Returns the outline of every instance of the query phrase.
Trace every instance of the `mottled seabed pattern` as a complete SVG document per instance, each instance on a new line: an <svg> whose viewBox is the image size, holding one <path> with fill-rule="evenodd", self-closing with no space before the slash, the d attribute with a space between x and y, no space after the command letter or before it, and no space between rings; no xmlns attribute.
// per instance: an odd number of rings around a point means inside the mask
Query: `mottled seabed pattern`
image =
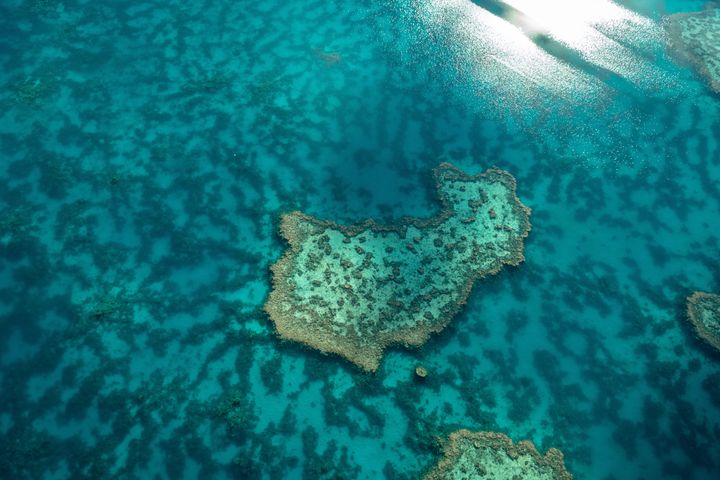
<svg viewBox="0 0 720 480"><path fill-rule="evenodd" d="M416 479L431 476L471 437L481 446L460 459L514 472L505 462L516 454L540 466L563 457L564 469L578 479L710 479L720 474L720 353L696 334L686 300L695 291L720 293L720 100L700 67L668 48L667 15L704 11L703 0L547 2L463 0L164 2L7 0L0 4L0 436L0 478ZM345 360L281 338L264 308L272 287L272 269L290 245L279 233L281 215L296 211L343 226L370 218L382 226L441 213L431 172L444 161L473 176L496 166L515 177L517 197L532 210L532 233L524 240L523 263L479 279L451 322L418 349L388 347L374 373L365 373Z"/></svg>

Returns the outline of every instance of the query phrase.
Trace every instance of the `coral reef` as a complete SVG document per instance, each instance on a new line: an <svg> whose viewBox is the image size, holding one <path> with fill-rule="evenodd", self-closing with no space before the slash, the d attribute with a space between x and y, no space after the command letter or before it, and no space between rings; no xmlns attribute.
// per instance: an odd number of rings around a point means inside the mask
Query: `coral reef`
<svg viewBox="0 0 720 480"><path fill-rule="evenodd" d="M233 432L249 430L250 428L257 420L255 413L251 405L249 405L244 392L240 390L234 390L224 394L218 401L215 411L217 415L226 420L228 428Z"/></svg>
<svg viewBox="0 0 720 480"><path fill-rule="evenodd" d="M42 77L28 77L14 85L15 93L15 97L16 101L35 106L39 104L43 98L47 97L55 88L51 79Z"/></svg>
<svg viewBox="0 0 720 480"><path fill-rule="evenodd" d="M436 216L426 220L404 219L395 225L381 225L371 221L348 227L317 219L296 211L282 217L280 231L292 246L272 268L274 276L273 289L265 306L281 337L304 343L323 352L339 354L368 372L377 370L384 348L392 343L419 347L430 335L443 329L465 301L476 279L499 271L504 264L516 265L523 260L523 240L530 230L529 211L515 195L515 180L509 173L494 168L479 176L468 176L450 164L443 163L434 171L442 209Z"/></svg>
<svg viewBox="0 0 720 480"><path fill-rule="evenodd" d="M466 430L458 430L450 435L444 449L444 457L424 476L424 480L467 480L479 478L487 478L495 480L572 480L572 475L565 469L563 453L551 447L543 457L530 441L524 441L514 444L510 438L503 434L492 432L473 432Z"/></svg>
<svg viewBox="0 0 720 480"><path fill-rule="evenodd" d="M690 63L706 81L715 92L720 93L720 9L710 8L704 11L671 15L665 19L665 28L667 35L668 46L671 52L682 61Z"/></svg>
<svg viewBox="0 0 720 480"><path fill-rule="evenodd" d="M715 348L720 351L720 295L701 292L695 292L688 298L687 307L688 318L693 325L699 337Z"/></svg>
<svg viewBox="0 0 720 480"><path fill-rule="evenodd" d="M214 93L230 85L232 80L229 75L221 71L214 71L205 73L190 79L183 85L183 91L189 94L195 94Z"/></svg>

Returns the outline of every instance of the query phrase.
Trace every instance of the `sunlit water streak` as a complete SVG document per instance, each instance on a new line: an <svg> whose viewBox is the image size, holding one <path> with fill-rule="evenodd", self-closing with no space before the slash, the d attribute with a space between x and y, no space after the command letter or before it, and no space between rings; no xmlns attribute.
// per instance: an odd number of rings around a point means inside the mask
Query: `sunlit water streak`
<svg viewBox="0 0 720 480"><path fill-rule="evenodd" d="M587 96L597 94L601 86L593 77L576 70L541 49L519 28L468 0L432 0L417 3L418 13L430 32L438 37L438 41L446 42L454 56L452 60L456 70L477 81L475 87L483 91L501 92L501 96L508 100L522 96L527 102L527 93L532 91L568 99L576 95Z"/></svg>
<svg viewBox="0 0 720 480"><path fill-rule="evenodd" d="M666 154L653 150L639 153L652 143L639 140L641 135L659 133L662 108L651 107L674 101L687 94L687 83L683 83L676 67L664 61L664 43L661 25L657 19L652 19L605 0L590 0L577 7L562 1L535 2L550 7L547 12L520 0L497 1L489 0L417 0L414 4L415 14L426 38L424 55L429 64L444 64L443 71L448 73L442 80L461 101L483 115L492 109L496 117L532 134L555 151L555 157L563 161L612 168L635 163L640 157L651 163Z"/></svg>
<svg viewBox="0 0 720 480"><path fill-rule="evenodd" d="M574 1L570 0L503 0L504 4L508 5L522 13L524 18L520 20L527 32L546 35L577 52L586 60L595 65L619 75L640 87L652 88L667 81L666 75L640 53L648 52L650 44L657 44L662 38L661 29L655 22L607 0Z"/></svg>
<svg viewBox="0 0 720 480"><path fill-rule="evenodd" d="M578 100L593 98L607 91L608 77L615 77L637 88L648 91L658 91L670 86L669 74L653 64L653 59L662 49L662 29L656 22L607 0L576 2L568 0L508 0L501 2L510 10L505 19L468 0L428 0L415 2L418 14L431 35L450 45L456 70L465 73L482 91L486 88L512 101L524 101L516 98L519 90L526 98L538 94ZM581 60L579 65L548 47L542 47L544 36Z"/></svg>

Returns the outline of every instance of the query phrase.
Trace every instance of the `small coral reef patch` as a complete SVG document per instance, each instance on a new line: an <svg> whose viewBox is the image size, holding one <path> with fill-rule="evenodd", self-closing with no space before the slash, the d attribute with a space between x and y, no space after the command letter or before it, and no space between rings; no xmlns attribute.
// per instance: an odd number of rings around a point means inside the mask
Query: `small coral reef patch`
<svg viewBox="0 0 720 480"><path fill-rule="evenodd" d="M428 219L404 219L396 224L380 225L371 220L352 226L342 226L333 222L319 220L300 212L288 213L281 218L280 234L290 243L290 248L279 261L272 266L273 286L265 308L282 338L303 343L322 352L339 354L366 371L376 371L384 350L390 344L421 346L430 335L443 329L467 299L473 284L478 278L498 272L505 265L518 265L523 259L523 241L530 231L529 210L517 199L515 179L507 172L494 168L476 176L470 176L444 162L434 172L442 208L436 216Z"/></svg>
<svg viewBox="0 0 720 480"><path fill-rule="evenodd" d="M550 448L543 457L530 441L524 441L514 444L510 438L503 434L494 432L473 432L466 430L457 430L450 435L444 448L444 457L424 476L422 480L469 480L482 479L505 480L572 480L572 475L565 469L563 453L555 448Z"/></svg>
<svg viewBox="0 0 720 480"><path fill-rule="evenodd" d="M670 52L682 61L690 63L707 82L715 92L720 93L720 9L711 8L701 12L686 13L671 15L665 19L665 28Z"/></svg>
<svg viewBox="0 0 720 480"><path fill-rule="evenodd" d="M720 351L720 295L701 292L695 292L688 298L687 307L688 318L693 325L699 337L719 351Z"/></svg>

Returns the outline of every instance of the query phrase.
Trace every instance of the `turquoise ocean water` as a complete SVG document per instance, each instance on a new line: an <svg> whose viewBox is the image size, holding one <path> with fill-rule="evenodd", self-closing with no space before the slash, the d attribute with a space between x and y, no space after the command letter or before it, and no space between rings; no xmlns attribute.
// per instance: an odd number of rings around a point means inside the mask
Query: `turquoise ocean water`
<svg viewBox="0 0 720 480"><path fill-rule="evenodd" d="M685 297L694 290L720 291L720 101L691 70L672 61L664 48L661 15L702 9L705 2L659 0L554 2L564 8L535 11L541 2L464 0L108 1L3 0L0 4L0 478L415 479L439 458L436 438L459 428L496 431L564 451L567 468L579 479L720 479L720 356L696 338L684 318ZM276 232L280 213L296 209L346 224L372 217L388 223L405 215L428 217L438 210L430 171L442 160L474 174L496 164L517 177L519 198L533 210L524 263L478 282L467 305L447 329L418 350L390 349L376 374L366 375L346 362L278 339L262 307L270 288L269 267L287 247ZM534 43L513 26L525 21L508 4L542 18ZM413 378L417 363L430 371L424 383Z"/></svg>

